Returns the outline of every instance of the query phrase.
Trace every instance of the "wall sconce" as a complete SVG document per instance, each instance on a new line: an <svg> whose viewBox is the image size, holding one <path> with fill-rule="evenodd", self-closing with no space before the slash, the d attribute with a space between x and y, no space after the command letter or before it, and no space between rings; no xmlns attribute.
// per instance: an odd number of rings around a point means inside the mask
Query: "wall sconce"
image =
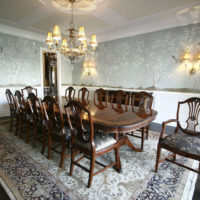
<svg viewBox="0 0 200 200"><path fill-rule="evenodd" d="M189 73L192 75L196 73L198 69L199 71L200 69L200 52L199 52L195 55L194 55L187 50L189 49L186 49L186 50L183 54L180 59L178 59L174 56L171 57L176 60L176 62L184 63L185 64L185 68L189 68Z"/></svg>
<svg viewBox="0 0 200 200"><path fill-rule="evenodd" d="M89 74L87 75L91 75L91 72L92 70L95 66L94 62L91 61L93 60L84 60L83 64L82 65L83 69Z"/></svg>

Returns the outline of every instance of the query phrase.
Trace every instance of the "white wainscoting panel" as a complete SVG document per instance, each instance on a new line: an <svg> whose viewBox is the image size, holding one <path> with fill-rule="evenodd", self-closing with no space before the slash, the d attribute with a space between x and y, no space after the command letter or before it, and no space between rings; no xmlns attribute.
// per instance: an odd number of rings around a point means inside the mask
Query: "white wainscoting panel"
<svg viewBox="0 0 200 200"><path fill-rule="evenodd" d="M9 116L10 114L9 106L7 101L6 94L5 96L6 89L10 89L13 94L13 96L16 90L20 90L21 92L21 89L25 88L23 87L3 87L1 88L0 89L0 117ZM38 97L43 98L43 88L41 87L33 87L37 89Z"/></svg>
<svg viewBox="0 0 200 200"><path fill-rule="evenodd" d="M154 122L157 123L161 124L162 122L167 120L170 119L174 119L176 118L177 106L179 101L183 101L189 98L194 97L200 97L200 94L196 93L188 93L178 92L158 91L146 91L149 92L153 92L154 99L152 108L157 111L158 111L158 114ZM93 87L85 86L87 88L90 92L89 99L92 100L93 100L93 95L95 90L99 88L100 87ZM83 86L73 86L75 89L76 90L75 97L78 97L78 90L82 88ZM62 90L61 93L63 97L65 94L65 89L69 87L70 85L68 86L62 86ZM104 87L104 89L109 90L118 90L123 88L114 88ZM125 91L138 91L140 90L122 89ZM175 126L175 122L173 125L173 123L169 125ZM187 115L187 113L184 114Z"/></svg>

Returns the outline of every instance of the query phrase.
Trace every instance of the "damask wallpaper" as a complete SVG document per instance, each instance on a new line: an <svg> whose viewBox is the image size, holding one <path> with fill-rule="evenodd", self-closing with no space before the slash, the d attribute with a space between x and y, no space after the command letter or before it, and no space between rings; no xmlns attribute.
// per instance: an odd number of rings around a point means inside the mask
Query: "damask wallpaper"
<svg viewBox="0 0 200 200"><path fill-rule="evenodd" d="M21 37L17 37L0 33L0 87L24 86L30 85L33 86L41 86L41 76L40 55L40 48L47 48L46 44L42 42L26 39ZM62 83L67 84L72 84L72 74L70 65L68 61L62 55L61 58L61 73L61 79Z"/></svg>
<svg viewBox="0 0 200 200"><path fill-rule="evenodd" d="M145 34L106 42L99 44L96 55L96 67L89 77L79 65L75 67L72 73L73 84L78 85L104 86L113 87L117 87L139 89L152 89L180 91L187 91L198 92L200 89L200 69L195 75L190 75L188 69L182 64L172 57L173 55L178 59L187 47L190 52L195 53L200 52L200 23L194 24Z"/></svg>
<svg viewBox="0 0 200 200"><path fill-rule="evenodd" d="M0 78L0 85L1 87L8 86L12 86L16 85L20 86L27 85L38 86L41 84L41 80L40 57L40 47L44 46L42 42L35 41L19 37L17 37L0 33L0 71L1 69Z"/></svg>

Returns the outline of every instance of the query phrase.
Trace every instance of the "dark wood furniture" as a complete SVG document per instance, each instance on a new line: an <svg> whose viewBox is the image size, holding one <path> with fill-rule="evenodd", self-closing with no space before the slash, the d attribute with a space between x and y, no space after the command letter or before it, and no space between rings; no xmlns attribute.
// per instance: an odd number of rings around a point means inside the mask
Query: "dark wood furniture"
<svg viewBox="0 0 200 200"><path fill-rule="evenodd" d="M18 113L16 105L15 99L12 93L9 89L6 89L6 92L5 92L7 100L9 105L10 111L10 131L12 131L12 127L14 126L13 123L14 120L16 120L16 133L17 131L18 123L17 125L18 119Z"/></svg>
<svg viewBox="0 0 200 200"><path fill-rule="evenodd" d="M119 153L119 149L118 140L114 138L108 134L98 133L94 133L93 120L90 111L83 105L79 101L71 100L65 107L66 114L70 125L72 136L71 149L72 147L71 160L70 175L74 174L73 173L74 165L78 166L89 173L88 187L90 187L92 182L93 177L103 171L112 166L116 166L117 171L120 171L121 166L120 162ZM97 161L95 158L111 151L115 149L115 161L107 166ZM88 158L90 161L90 169L88 169L84 166L78 162L84 158ZM94 173L95 162L104 168ZM75 160L76 151L79 151L84 154L84 155L79 158ZM69 116L69 111L71 113ZM72 124L73 121L73 126Z"/></svg>
<svg viewBox="0 0 200 200"><path fill-rule="evenodd" d="M176 119L172 119L165 122L163 122L163 127L160 136L158 144L155 170L157 173L159 163L165 161L165 160L176 164L182 167L186 168L195 172L200 173L200 132L196 130L198 126L200 109L200 98L199 98L193 97L195 98L190 98L182 102L178 102L177 114ZM191 168L191 166L186 166L176 161L176 154L199 161L199 166L198 170ZM167 124L171 123L172 122L176 122L177 125L174 133L168 135L164 137L165 130ZM171 152L172 152L172 154L166 158L162 159L160 159L161 149L165 149ZM188 115L187 119L183 119L182 116L183 111L184 113L188 113Z"/></svg>
<svg viewBox="0 0 200 200"><path fill-rule="evenodd" d="M28 142L28 138L30 134L30 127L33 120L29 112L28 111L27 105L24 100L23 96L19 90L18 89L15 93L16 106L18 114L17 123L17 127L16 136L18 131L18 127L20 128L20 132L19 137L22 138L22 133L24 130L27 134L26 135L26 142Z"/></svg>
<svg viewBox="0 0 200 200"><path fill-rule="evenodd" d="M46 133L46 122L44 118L44 112L43 107L41 103L40 99L38 99L36 95L34 93L30 93L27 100L28 100L28 102L32 116L33 120L33 146L34 148L36 144L36 140L42 141L43 143L43 148L42 152L44 152L45 144L44 139L45 141ZM28 135L28 143L30 139L30 135Z"/></svg>
<svg viewBox="0 0 200 200"><path fill-rule="evenodd" d="M133 110L132 106L127 106L127 111L125 112L118 112L112 108L112 104L108 103L106 108L104 109L100 109L95 105L93 101L89 101L89 104L85 106L90 112L92 116L94 125L99 127L97 128L104 131L104 133L112 133L117 134L121 133L121 137L119 139L119 144L120 146L124 145L128 145L132 150L137 151L141 151L140 148L136 148L129 140L129 139L126 135L127 132L130 132L146 126L152 121L156 118L157 112L151 109L138 109L140 108L135 106ZM59 101L60 107L61 109L67 103L65 99L66 98L63 98L59 97Z"/></svg>
<svg viewBox="0 0 200 200"><path fill-rule="evenodd" d="M65 91L65 97L67 101L71 100L75 98L75 89L72 87L68 87Z"/></svg>
<svg viewBox="0 0 200 200"><path fill-rule="evenodd" d="M89 104L89 90L86 88L85 87L81 88L78 92L78 99L82 104L86 106L87 105Z"/></svg>
<svg viewBox="0 0 200 200"><path fill-rule="evenodd" d="M112 106L112 108L118 112L126 112L127 110L128 100L128 96L126 92L122 90L118 90L114 92L113 91L111 100Z"/></svg>
<svg viewBox="0 0 200 200"><path fill-rule="evenodd" d="M64 122L63 113L62 113L58 104L55 100L55 99L49 96L46 96L43 101L43 105L45 113L45 117L47 121L48 133L48 157L46 158L50 159L51 150L53 150L60 155L61 159L60 160L60 166L62 169L64 161L65 158L71 156L68 154L66 154L66 148L67 144L69 147L70 135L70 130L64 124ZM59 148L61 145L61 151L58 150L58 146ZM46 146L46 138L44 143L44 146ZM53 147L52 144L54 141L55 145Z"/></svg>
<svg viewBox="0 0 200 200"><path fill-rule="evenodd" d="M107 96L107 91L101 88L99 89L97 89L94 93L94 103L99 109L103 109L107 107L107 100L108 94Z"/></svg>
<svg viewBox="0 0 200 200"><path fill-rule="evenodd" d="M131 95L131 101L130 101L133 108L135 106L140 108L141 109L151 109L152 107L153 97L151 93L148 93L144 91L140 91L142 92L133 92ZM144 145L144 141L145 137L147 140L148 138L149 133L150 125L147 126L142 128L137 130L137 131L141 132L141 136L139 135L135 135L135 133L133 132L127 133L127 135L139 138L141 138L141 152L143 149Z"/></svg>
<svg viewBox="0 0 200 200"><path fill-rule="evenodd" d="M27 86L21 90L22 94L25 100L27 98L30 93L34 93L37 97L37 89L30 86Z"/></svg>

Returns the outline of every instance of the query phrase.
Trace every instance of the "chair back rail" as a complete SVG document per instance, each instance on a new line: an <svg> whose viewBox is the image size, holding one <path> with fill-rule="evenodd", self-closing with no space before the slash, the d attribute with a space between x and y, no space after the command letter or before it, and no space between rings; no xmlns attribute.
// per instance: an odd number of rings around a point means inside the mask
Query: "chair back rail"
<svg viewBox="0 0 200 200"><path fill-rule="evenodd" d="M79 140L84 143L93 142L93 134L94 136L93 123L92 118L90 113L80 102L75 100L71 100L68 104L64 106L65 110L68 120L72 134L72 137L78 137Z"/></svg>
<svg viewBox="0 0 200 200"><path fill-rule="evenodd" d="M30 86L27 86L21 90L22 94L24 97L25 98L27 98L30 93L34 93L37 97L37 89Z"/></svg>
<svg viewBox="0 0 200 200"><path fill-rule="evenodd" d="M184 132L191 135L200 135L200 132L196 130L197 126L199 125L198 120L199 122L200 106L200 98L194 97L181 102L178 102L177 117L178 124L178 128L179 128ZM188 115L186 121L185 121L187 125L186 128L183 128L180 121L180 117L182 112L181 111L181 106L182 106L184 105L188 106Z"/></svg>
<svg viewBox="0 0 200 200"><path fill-rule="evenodd" d="M75 89L72 87L68 87L65 91L65 97L67 101L75 98Z"/></svg>
<svg viewBox="0 0 200 200"><path fill-rule="evenodd" d="M97 89L94 93L94 104L100 109L106 108L107 106L108 96L107 91L101 88L99 89Z"/></svg>

